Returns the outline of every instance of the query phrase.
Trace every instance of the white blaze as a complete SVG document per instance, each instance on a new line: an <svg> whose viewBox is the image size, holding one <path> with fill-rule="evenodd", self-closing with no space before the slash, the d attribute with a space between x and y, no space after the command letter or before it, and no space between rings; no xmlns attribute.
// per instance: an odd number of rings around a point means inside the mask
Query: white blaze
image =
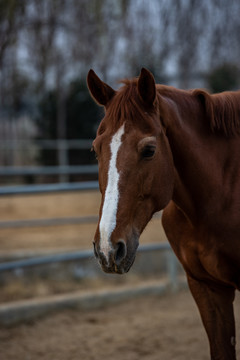
<svg viewBox="0 0 240 360"><path fill-rule="evenodd" d="M111 142L110 146L111 154L109 165L108 174L108 181L102 210L102 214L100 223L99 227L100 233L100 249L104 254L106 259L109 252L112 248L110 240L111 235L116 226L116 217L118 205L119 197L119 191L118 187L120 174L117 169L117 157L119 149L122 143L121 138L124 133L124 123L113 136Z"/></svg>

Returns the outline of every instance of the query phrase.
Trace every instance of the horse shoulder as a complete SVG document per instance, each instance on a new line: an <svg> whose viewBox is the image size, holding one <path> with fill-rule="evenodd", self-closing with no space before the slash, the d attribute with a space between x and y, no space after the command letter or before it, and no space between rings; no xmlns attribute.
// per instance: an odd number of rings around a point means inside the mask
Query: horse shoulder
<svg viewBox="0 0 240 360"><path fill-rule="evenodd" d="M186 270L189 266L189 259L197 260L197 245L195 239L195 232L193 226L187 217L182 210L177 207L172 200L164 210L162 217L162 224L167 237L173 250L180 261Z"/></svg>
<svg viewBox="0 0 240 360"><path fill-rule="evenodd" d="M209 281L219 283L224 283L232 286L236 288L240 288L240 266L239 268L240 258L237 243L239 244L239 240L232 233L229 238L225 237L226 233L221 236L203 226L199 226L193 225L181 209L178 208L172 200L164 210L162 218L162 222L164 230L173 250L184 268L187 274L198 280ZM233 244L235 244L235 252Z"/></svg>

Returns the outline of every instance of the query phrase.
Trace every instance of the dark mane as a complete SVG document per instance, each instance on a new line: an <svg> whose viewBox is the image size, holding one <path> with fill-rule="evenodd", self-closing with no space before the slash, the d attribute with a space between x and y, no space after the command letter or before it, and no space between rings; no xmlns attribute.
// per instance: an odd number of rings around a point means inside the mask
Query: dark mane
<svg viewBox="0 0 240 360"><path fill-rule="evenodd" d="M232 92L224 92L211 95L206 90L198 89L191 91L180 90L167 86L158 85L158 90L161 95L169 98L178 103L184 116L184 112L192 109L196 112L196 99L202 108L203 107L212 132L216 134L222 134L227 137L239 135L240 133L240 91Z"/></svg>
<svg viewBox="0 0 240 360"><path fill-rule="evenodd" d="M133 112L139 108L136 93L136 88L137 82L134 78L134 80L122 80L121 83L124 84L116 93L107 108L108 116L110 116L111 120L121 124L124 120L128 118L132 118ZM140 109L138 112L141 113Z"/></svg>
<svg viewBox="0 0 240 360"><path fill-rule="evenodd" d="M201 90L194 90L193 95L197 97L201 102L205 108L207 116L209 119L211 129L215 133L221 133L228 137L233 136L240 134L240 91L236 92L225 92L217 94L211 95L205 91Z"/></svg>
<svg viewBox="0 0 240 360"><path fill-rule="evenodd" d="M207 91L199 89L191 91L180 90L172 87L161 85L157 85L157 89L158 97L155 106L155 111L160 105L162 96L168 97L183 107L182 111L187 111L187 109L196 108L196 99L202 107L204 107L210 127L213 133L220 133L228 137L240 134L240 91L236 92L227 92L211 95ZM120 125L127 119L130 121L137 118L138 122L146 125L149 121L149 117L146 117L143 106L139 98L137 87L138 78L130 79L120 81L123 85L116 93L112 100L107 107L107 113L111 120L113 126Z"/></svg>
<svg viewBox="0 0 240 360"><path fill-rule="evenodd" d="M113 128L122 124L126 119L130 122L135 122L137 119L138 126L143 127L146 129L147 127L151 128L152 121L150 116L147 116L142 102L141 101L138 93L137 86L138 79L135 78L130 80L128 79L121 80L120 84L124 84L118 90L108 105L106 114L108 118L111 118L109 125L113 126Z"/></svg>
<svg viewBox="0 0 240 360"><path fill-rule="evenodd" d="M132 119L136 114L142 117L143 116L142 111L140 107L139 100L137 94L137 78L132 80L121 80L122 87L120 87L107 107L107 113L110 118L111 116L111 122L115 122L121 124L127 119Z"/></svg>

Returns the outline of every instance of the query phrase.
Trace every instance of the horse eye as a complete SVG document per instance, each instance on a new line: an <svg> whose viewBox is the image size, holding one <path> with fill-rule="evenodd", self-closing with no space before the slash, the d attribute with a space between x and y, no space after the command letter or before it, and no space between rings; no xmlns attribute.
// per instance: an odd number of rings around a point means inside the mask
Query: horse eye
<svg viewBox="0 0 240 360"><path fill-rule="evenodd" d="M141 153L142 157L145 158L149 158L153 157L153 156L155 153L155 146L149 145L147 146L145 146Z"/></svg>

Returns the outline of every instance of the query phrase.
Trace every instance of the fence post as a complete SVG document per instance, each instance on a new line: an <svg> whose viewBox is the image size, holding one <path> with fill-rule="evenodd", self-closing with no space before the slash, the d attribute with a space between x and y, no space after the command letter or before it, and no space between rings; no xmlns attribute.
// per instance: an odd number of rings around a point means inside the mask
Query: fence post
<svg viewBox="0 0 240 360"><path fill-rule="evenodd" d="M57 143L58 159L58 165L61 166L67 166L69 165L68 160L68 145L66 140L64 139L58 139ZM59 174L59 181L60 183L69 182L69 174Z"/></svg>

